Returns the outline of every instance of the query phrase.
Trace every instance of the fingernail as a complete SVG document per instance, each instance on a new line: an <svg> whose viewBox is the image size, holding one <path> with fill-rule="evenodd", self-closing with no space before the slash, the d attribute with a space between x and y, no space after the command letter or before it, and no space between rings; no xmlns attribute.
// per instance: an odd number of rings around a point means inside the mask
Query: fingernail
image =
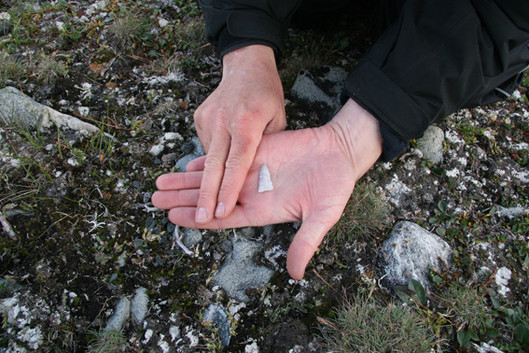
<svg viewBox="0 0 529 353"><path fill-rule="evenodd" d="M224 216L225 212L225 205L221 202L219 202L216 208L215 213L215 217L219 218L223 216Z"/></svg>
<svg viewBox="0 0 529 353"><path fill-rule="evenodd" d="M195 217L195 221L198 223L203 223L206 221L207 217L207 213L205 208L199 208L196 213Z"/></svg>

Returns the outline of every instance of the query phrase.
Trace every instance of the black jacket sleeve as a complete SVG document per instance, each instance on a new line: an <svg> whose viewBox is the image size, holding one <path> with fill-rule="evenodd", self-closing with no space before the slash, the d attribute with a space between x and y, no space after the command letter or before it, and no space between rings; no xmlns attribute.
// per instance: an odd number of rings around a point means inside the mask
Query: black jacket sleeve
<svg viewBox="0 0 529 353"><path fill-rule="evenodd" d="M214 0L198 0L204 12L206 23L206 31L208 39L219 51L221 56L236 49L252 44L263 44L273 48L278 62L282 54L286 31L289 21L303 0L226 0L222 1Z"/></svg>
<svg viewBox="0 0 529 353"><path fill-rule="evenodd" d="M373 114L380 122L384 145L383 159L390 160L400 154L406 145L406 141L420 136L430 124L461 108L490 103L504 98L517 87L529 62L529 0L406 0L397 20L392 23L364 56L357 67L345 81L346 94ZM206 17L208 39L218 47L222 55L230 51L247 45L260 43L271 46L279 58L282 52L284 33L289 20L301 1L287 0L200 0Z"/></svg>
<svg viewBox="0 0 529 353"><path fill-rule="evenodd" d="M399 154L396 137L406 141L420 136L430 124L461 108L491 103L503 99L517 87L529 62L529 0L410 0L405 3L398 20L389 27L373 46L346 81L347 94L368 110L381 121L384 138L384 157L389 160Z"/></svg>

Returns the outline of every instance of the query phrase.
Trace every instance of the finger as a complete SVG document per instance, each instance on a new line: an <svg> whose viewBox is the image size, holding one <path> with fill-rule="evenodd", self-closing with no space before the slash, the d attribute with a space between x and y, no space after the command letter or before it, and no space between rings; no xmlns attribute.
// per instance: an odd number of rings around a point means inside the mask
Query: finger
<svg viewBox="0 0 529 353"><path fill-rule="evenodd" d="M200 188L202 177L202 172L197 171L195 172L189 172L177 173L165 174L158 177L156 181L156 185L158 189L162 191L167 190L195 189Z"/></svg>
<svg viewBox="0 0 529 353"><path fill-rule="evenodd" d="M216 137L212 142L211 148L205 159L200 189L200 193L195 217L196 223L204 223L208 222L212 219L217 202L217 198L221 183L224 173L225 163L230 146L230 138L227 133L223 136L217 135Z"/></svg>
<svg viewBox="0 0 529 353"><path fill-rule="evenodd" d="M154 206L160 209L171 209L177 207L195 207L197 203L199 194L199 188L195 189L191 189L178 191L157 191L152 195L151 200Z"/></svg>
<svg viewBox="0 0 529 353"><path fill-rule="evenodd" d="M201 156L203 157L199 157L191 161L187 164L186 169L187 172L198 171L203 171L206 158L206 156Z"/></svg>
<svg viewBox="0 0 529 353"><path fill-rule="evenodd" d="M241 136L233 138L229 155L226 163L226 167L218 195L218 201L214 217L221 218L228 216L232 211L235 206L244 183L255 156L258 145L260 140L260 136L255 134L252 136Z"/></svg>
<svg viewBox="0 0 529 353"><path fill-rule="evenodd" d="M171 222L177 225L189 228L212 229L221 229L236 228L250 226L264 226L265 223L261 224L252 219L250 219L246 216L242 206L236 206L230 216L223 219L214 218L210 221L205 223L199 223L195 221L196 208L192 207L180 207L171 209L168 215Z"/></svg>
<svg viewBox="0 0 529 353"><path fill-rule="evenodd" d="M291 277L296 280L301 280L304 275L305 269L311 259L318 248L327 232L331 229L333 223L321 222L319 217L312 217L303 222L299 230L290 245L287 256L287 269Z"/></svg>

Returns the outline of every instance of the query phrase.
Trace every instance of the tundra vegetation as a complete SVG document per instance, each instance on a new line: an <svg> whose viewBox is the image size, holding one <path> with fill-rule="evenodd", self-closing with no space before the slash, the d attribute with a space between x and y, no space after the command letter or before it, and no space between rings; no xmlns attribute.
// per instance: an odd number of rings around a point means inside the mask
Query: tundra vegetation
<svg viewBox="0 0 529 353"><path fill-rule="evenodd" d="M194 135L193 112L221 80L221 62L205 38L202 12L193 0L101 1L6 1L0 3L0 89L11 85L40 103L99 127L99 132L84 136L63 128L36 130L16 124L0 123L0 213L3 230L0 240L0 299L3 324L0 330L0 350L116 352L120 351L243 352L472 352L486 344L510 353L529 351L529 213L529 79L505 102L455 113L439 124L445 135L442 163L434 164L422 157L414 140L404 155L389 163L378 163L359 183L339 223L331 231L308 268L304 281L292 281L285 270L285 252L296 229L295 223L265 228L198 232L201 240L190 246L190 256L173 243L174 226L169 223L165 213L148 208L157 175L175 171L175 161L189 153ZM323 26L322 31L296 27L290 30L286 53L280 66L287 97L288 129L321 125L319 111L289 96L298 69L317 70L326 64L351 70L370 43L369 4L347 19ZM389 287L377 264L378 250L392 226L399 220L409 220L442 237L453 249L453 266L431 270L429 292L416 280L402 287ZM210 281L229 254L233 234L246 234L263 245L252 261L276 271L266 286L246 291L248 302L238 303ZM120 298L132 297L139 286L148 289L149 308L143 323L129 317L118 331L106 328ZM213 303L221 303L227 314L231 338L226 348L219 327L202 319L205 308ZM521 210L515 216L506 216L502 210Z"/></svg>

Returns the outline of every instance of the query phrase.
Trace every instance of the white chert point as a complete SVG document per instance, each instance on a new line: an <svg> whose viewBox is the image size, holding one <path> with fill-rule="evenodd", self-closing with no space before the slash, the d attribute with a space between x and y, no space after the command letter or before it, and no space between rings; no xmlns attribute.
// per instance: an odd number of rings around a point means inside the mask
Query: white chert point
<svg viewBox="0 0 529 353"><path fill-rule="evenodd" d="M258 192L263 192L270 191L274 189L270 174L270 172L265 163L261 167L259 174Z"/></svg>

